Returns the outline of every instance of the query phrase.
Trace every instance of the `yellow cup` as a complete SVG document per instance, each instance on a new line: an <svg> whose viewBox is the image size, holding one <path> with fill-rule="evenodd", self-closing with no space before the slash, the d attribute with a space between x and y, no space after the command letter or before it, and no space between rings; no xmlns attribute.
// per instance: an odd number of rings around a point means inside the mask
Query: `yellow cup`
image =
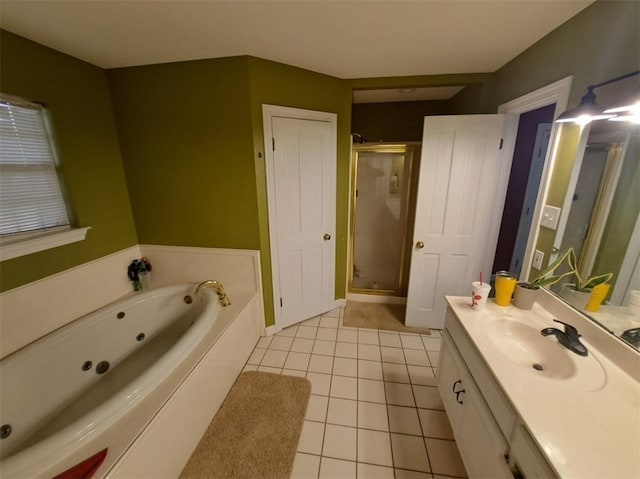
<svg viewBox="0 0 640 479"><path fill-rule="evenodd" d="M495 276L495 304L502 306L508 306L510 303L516 285L517 279L516 275L507 271L498 271Z"/></svg>
<svg viewBox="0 0 640 479"><path fill-rule="evenodd" d="M611 286L607 283L606 283L595 286L593 289L590 297L585 306L585 310L591 312L597 312L601 304L606 297Z"/></svg>

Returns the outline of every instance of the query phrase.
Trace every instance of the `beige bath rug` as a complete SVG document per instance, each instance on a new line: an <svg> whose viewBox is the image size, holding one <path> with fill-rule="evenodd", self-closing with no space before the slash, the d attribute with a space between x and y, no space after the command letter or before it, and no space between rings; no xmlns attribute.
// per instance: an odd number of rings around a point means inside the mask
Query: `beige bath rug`
<svg viewBox="0 0 640 479"><path fill-rule="evenodd" d="M403 332L430 334L430 328L413 328L404 326L404 321L406 305L373 303L348 301L344 311L343 322L343 326L366 328L379 329Z"/></svg>
<svg viewBox="0 0 640 479"><path fill-rule="evenodd" d="M240 375L180 475L183 479L209 479L216 478L253 479L257 478L274 479L290 477L311 390L311 383L305 378L251 371Z"/></svg>

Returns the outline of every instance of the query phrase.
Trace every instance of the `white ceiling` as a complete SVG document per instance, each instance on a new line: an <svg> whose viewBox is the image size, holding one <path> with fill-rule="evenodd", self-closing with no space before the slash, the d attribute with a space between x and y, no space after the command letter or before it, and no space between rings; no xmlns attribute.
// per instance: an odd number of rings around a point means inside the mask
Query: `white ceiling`
<svg viewBox="0 0 640 479"><path fill-rule="evenodd" d="M110 68L239 55L251 55L347 79L372 77L493 72L594 1L592 0L469 0L416 0L285 1L137 0L71 0L42 1L0 0L0 27L103 68Z"/></svg>

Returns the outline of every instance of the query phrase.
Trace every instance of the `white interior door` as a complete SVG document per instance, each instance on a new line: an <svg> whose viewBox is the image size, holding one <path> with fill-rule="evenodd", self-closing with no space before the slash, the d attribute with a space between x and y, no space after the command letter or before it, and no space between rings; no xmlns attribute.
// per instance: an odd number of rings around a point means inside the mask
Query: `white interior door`
<svg viewBox="0 0 640 479"><path fill-rule="evenodd" d="M269 119L272 137L272 155L267 155L268 168L272 187L269 192L272 265L274 269L274 286L276 322L279 329L312 317L332 309L334 304L335 264L335 225L336 161L335 122L272 115Z"/></svg>
<svg viewBox="0 0 640 479"><path fill-rule="evenodd" d="M501 152L505 115L472 115L464 116L426 117L425 121L407 302L406 326L443 328L446 308L444 295L471 295L471 281L477 280L481 270L488 281L490 275L506 193L507 181L512 159Z"/></svg>

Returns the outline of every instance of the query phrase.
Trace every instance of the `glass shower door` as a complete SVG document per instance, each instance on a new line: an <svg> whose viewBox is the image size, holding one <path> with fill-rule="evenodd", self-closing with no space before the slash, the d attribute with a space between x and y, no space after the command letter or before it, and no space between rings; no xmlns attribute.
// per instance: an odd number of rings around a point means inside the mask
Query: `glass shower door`
<svg viewBox="0 0 640 479"><path fill-rule="evenodd" d="M352 263L350 291L375 293L402 294L405 284L404 278L406 272L405 255L408 227L412 158L417 145L374 145L374 146L355 146L354 193L352 215Z"/></svg>

